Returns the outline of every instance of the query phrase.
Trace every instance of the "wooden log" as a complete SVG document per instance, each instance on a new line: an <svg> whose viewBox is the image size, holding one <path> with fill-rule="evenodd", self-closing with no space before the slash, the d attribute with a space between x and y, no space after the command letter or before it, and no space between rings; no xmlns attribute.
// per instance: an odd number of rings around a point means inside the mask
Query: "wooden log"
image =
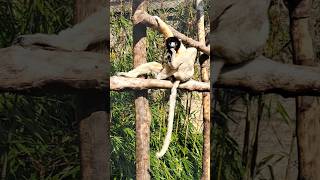
<svg viewBox="0 0 320 180"><path fill-rule="evenodd" d="M210 117L210 92L204 92L202 93L203 127L203 142L202 163L202 173L201 180L210 180L210 148L211 150L210 141L211 137L210 136L210 130L211 132L210 124L211 126ZM204 4L203 0L196 0L197 20L198 34L199 40L200 42L205 45L205 32L204 11ZM204 82L208 82L210 81L209 77L210 67L210 57L207 55L200 53L199 61L201 66L201 80Z"/></svg>
<svg viewBox="0 0 320 180"><path fill-rule="evenodd" d="M150 134L151 114L148 100L147 99L147 91L143 91L137 91L135 94L135 107L136 121L135 119L136 127L136 179L143 180L151 180L150 171ZM134 22L133 31L133 61L134 67L136 67L147 62L146 58L147 56L147 49L146 36L147 38L146 29L146 25L140 24ZM137 11L145 11L147 7L147 0L135 0L132 5L133 13L134 13L133 17L137 16Z"/></svg>
<svg viewBox="0 0 320 180"><path fill-rule="evenodd" d="M127 89L136 90L158 89L171 89L173 85L172 81L165 80L149 79L131 78L120 77L116 76L112 76L110 79L110 89L116 91L129 90ZM185 83L181 83L179 86L180 89L182 89L190 91L210 91L210 87L209 83L200 82L192 80L189 81Z"/></svg>
<svg viewBox="0 0 320 180"><path fill-rule="evenodd" d="M77 52L55 51L51 51L32 47L28 48L24 48L20 46L11 46L11 47L0 49L0 91L12 91L17 92L21 91L26 92L42 92L69 93L75 90L95 90L102 91L108 88L109 83L107 77L107 73L108 67L105 55L91 52Z"/></svg>
<svg viewBox="0 0 320 180"><path fill-rule="evenodd" d="M252 93L276 93L287 97L299 94L310 95L320 95L320 67L310 67L279 63L262 56L261 56L252 61L238 66L230 66L225 68L214 87L225 88L231 88L242 89ZM163 88L168 89L172 87L172 83L170 81L151 79L136 80L136 78L110 77L110 86L111 90L117 90L132 89L139 90L151 88ZM209 84L203 84L200 82L194 82L190 81L183 85L182 84L178 87L188 90L201 91L209 91Z"/></svg>
<svg viewBox="0 0 320 180"><path fill-rule="evenodd" d="M108 106L109 104L109 93L106 91L98 93L86 91L85 93L77 94L76 98L77 102L76 106L77 112L76 110L77 119L79 122L80 146L81 174L81 180L106 180L110 179L111 166L110 159L111 146L110 137L110 111ZM85 0L75 0L75 23L84 22L89 22L89 24L94 26L95 19L91 19L95 16L91 16L90 15L94 13L99 13L98 9L102 6L106 6L107 1L103 0L93 0L89 1ZM107 38L108 39L109 32L107 27L108 21L107 9L103 9L100 16L102 20L98 22L97 26L95 30L90 29L90 26L84 26L84 31L79 31L86 33L81 36L76 36L72 38L84 39L88 44ZM104 74L104 79L107 79L108 75L108 65L106 58L109 54L107 50L106 43L101 43L94 46L94 51L101 52L102 59L101 63L105 63L100 67L104 67L101 73ZM81 67L89 64L76 64L76 67ZM97 32L104 32L105 35L100 36ZM88 41L88 39L92 39L95 41ZM85 62L90 64L90 61ZM85 18L89 15L89 18ZM81 25L86 23L80 23ZM64 60L68 62L68 59ZM95 71L91 71L93 74Z"/></svg>
<svg viewBox="0 0 320 180"><path fill-rule="evenodd" d="M108 104L108 92L86 92L84 93L77 94L76 103L76 118L80 120L79 127L80 143L81 177L82 180L103 180L110 179L110 154L111 148L109 128L110 128L110 114Z"/></svg>
<svg viewBox="0 0 320 180"><path fill-rule="evenodd" d="M320 143L319 145L320 138L320 107L319 98L307 96L296 97L296 129L298 152L298 171L299 169L298 178L300 180L315 180L320 179L320 170L319 172L320 164ZM295 64L309 66L316 66L317 64L313 46L313 38L310 33L312 30L310 25L311 13L310 14L313 4L313 0L301 0L299 1L286 1L288 6L290 19L290 29L291 41L293 49L293 61ZM320 76L314 78L320 79Z"/></svg>
<svg viewBox="0 0 320 180"><path fill-rule="evenodd" d="M34 47L24 48L20 46L11 46L11 47L0 49L0 91L29 92L35 93L40 92L69 93L75 91L83 91L92 90L103 91L109 88L108 71L109 69L105 55L91 52L79 52L53 51L36 48ZM262 56L251 62L234 67L225 67L218 81L214 86L222 88L234 88L247 90L253 93L274 93L281 94L285 96L304 95L320 95L320 67L310 67L279 63ZM118 77L110 77L110 90L118 91L128 89L139 90L151 88L159 88L170 89L172 85L171 81L151 79L142 79ZM192 91L209 91L209 83L205 84L191 81L185 84L181 84L179 88Z"/></svg>

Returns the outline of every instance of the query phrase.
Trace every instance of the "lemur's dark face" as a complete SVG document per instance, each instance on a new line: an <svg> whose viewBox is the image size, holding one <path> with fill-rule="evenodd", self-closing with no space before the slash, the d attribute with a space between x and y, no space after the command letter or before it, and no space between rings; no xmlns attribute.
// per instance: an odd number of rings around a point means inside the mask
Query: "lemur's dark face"
<svg viewBox="0 0 320 180"><path fill-rule="evenodd" d="M179 47L180 49L181 44L180 40L176 37L170 37L166 39L166 47L170 54L171 52L172 54L171 50L172 48L176 51L178 51Z"/></svg>

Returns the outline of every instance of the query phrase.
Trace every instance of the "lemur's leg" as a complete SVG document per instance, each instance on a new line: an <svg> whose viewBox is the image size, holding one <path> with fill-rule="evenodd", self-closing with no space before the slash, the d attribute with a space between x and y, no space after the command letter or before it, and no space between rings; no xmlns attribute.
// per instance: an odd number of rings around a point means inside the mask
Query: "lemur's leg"
<svg viewBox="0 0 320 180"><path fill-rule="evenodd" d="M143 64L142 64L138 66L134 69L128 72L121 72L117 73L118 76L122 76L134 78L139 77L137 76L146 74L155 73L159 73L163 68L161 64L156 62L151 62Z"/></svg>
<svg viewBox="0 0 320 180"><path fill-rule="evenodd" d="M161 80L162 79L166 79L171 76L177 71L173 69L171 69L171 67L166 64L165 64L163 68L159 74L158 74L156 78Z"/></svg>
<svg viewBox="0 0 320 180"><path fill-rule="evenodd" d="M182 62L181 63L180 59L178 59L176 54L178 53L172 48L169 50L172 52L171 57L172 58L168 59L168 64L171 68L172 69L178 69Z"/></svg>
<svg viewBox="0 0 320 180"><path fill-rule="evenodd" d="M63 30L57 34L42 34L38 33L36 34L22 35L17 38L14 43L17 43L23 46L34 45L43 45L65 50L76 51L80 51L84 50L91 44L105 40L107 40L108 37L106 24L109 24L109 20L107 14L107 10L105 6L99 10L88 17L81 22L77 24L70 28Z"/></svg>

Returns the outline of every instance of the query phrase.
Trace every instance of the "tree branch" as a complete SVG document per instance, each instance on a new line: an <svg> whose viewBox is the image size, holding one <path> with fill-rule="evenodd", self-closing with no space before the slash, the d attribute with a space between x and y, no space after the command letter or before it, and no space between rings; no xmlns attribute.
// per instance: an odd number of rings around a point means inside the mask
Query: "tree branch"
<svg viewBox="0 0 320 180"><path fill-rule="evenodd" d="M158 88L165 89L171 89L173 85L174 84L170 81L166 80L148 79L134 78L129 78L116 76L112 76L111 78L110 76L110 89L115 91L119 91L129 89L135 90L154 89L160 89ZM191 80L185 83L181 83L179 86L180 89L184 89L190 91L209 91L210 87L209 83L200 82Z"/></svg>
<svg viewBox="0 0 320 180"><path fill-rule="evenodd" d="M170 28L174 35L180 39L185 43L193 47L194 47L203 52L206 54L210 55L210 47L207 47L205 44L201 43L200 42L188 37L174 29L174 28L170 26ZM159 26L157 22L154 17L143 11L139 11L141 12L137 12L138 15L134 17L133 21L136 23L142 23L146 25L159 31Z"/></svg>
<svg viewBox="0 0 320 180"><path fill-rule="evenodd" d="M240 88L248 90L252 92L267 93L274 93L281 94L285 96L290 96L303 94L306 95L320 95L320 67L311 67L286 64L279 63L262 56L261 56L248 63L241 66L225 68L219 79L217 83L217 87L221 87L234 88L232 87Z"/></svg>
<svg viewBox="0 0 320 180"><path fill-rule="evenodd" d="M287 96L293 96L302 94L307 95L320 95L320 69L310 67L279 63L262 56L261 56L248 63L234 67L225 67L215 87L222 88L232 88L243 89L252 93L275 93ZM155 89L160 88L169 89L173 86L172 82L164 80L127 78L114 76L110 78L110 89L116 91L128 89L140 90L143 89ZM190 91L209 91L209 83L191 81L181 85L178 87Z"/></svg>
<svg viewBox="0 0 320 180"><path fill-rule="evenodd" d="M36 48L25 48L18 46L11 46L11 47L0 49L0 91L28 91L35 90L49 92L47 91L61 92L65 93L66 90L99 90L101 91L107 89L109 84L107 74L109 68L106 62L105 55L97 53L86 52L49 51Z"/></svg>
<svg viewBox="0 0 320 180"><path fill-rule="evenodd" d="M6 48L0 49L0 83L0 91L26 91L35 90L59 92L60 91L65 92L66 89L79 90L106 90L109 86L108 75L107 77L109 67L103 54L88 52L77 52L51 51L35 48L25 48L18 46L13 46ZM278 63L262 56L250 62L240 66L224 68L219 80L215 86L222 88L241 88L256 93L275 93L287 96L300 95L320 95L320 67L310 67ZM118 77L110 77L110 89L115 91L129 89L131 88L137 90L151 88L171 88L173 84L169 81L152 79L141 79ZM182 84L178 87L186 90L205 91L209 91L209 83L195 82L190 81L186 84Z"/></svg>

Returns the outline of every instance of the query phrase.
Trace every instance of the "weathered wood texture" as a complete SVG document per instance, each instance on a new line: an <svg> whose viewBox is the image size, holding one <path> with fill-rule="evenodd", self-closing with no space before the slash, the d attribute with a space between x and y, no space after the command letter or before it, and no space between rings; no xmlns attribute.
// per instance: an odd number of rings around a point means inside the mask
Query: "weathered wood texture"
<svg viewBox="0 0 320 180"><path fill-rule="evenodd" d="M171 89L173 85L174 84L170 81L166 80L148 79L134 78L129 78L114 76L113 75L110 79L110 89L116 91L129 90L127 89L136 90L158 89ZM189 82L183 83L179 85L179 88L182 89L190 91L209 91L210 87L209 83L200 82L191 80Z"/></svg>
<svg viewBox="0 0 320 180"><path fill-rule="evenodd" d="M151 178L149 173L150 167L150 134L151 114L149 106L149 103L147 99L147 91L137 91L135 95L136 97L135 101L136 125L136 179L143 180L148 180ZM146 58L147 56L146 25L134 22L133 31L133 59L134 67L136 67L147 62ZM137 12L141 11L145 11L147 8L147 0L137 0L133 1L132 8L134 13L133 17L137 16Z"/></svg>
<svg viewBox="0 0 320 180"><path fill-rule="evenodd" d="M210 92L203 92L202 95L202 101L203 123L203 143L202 164L202 173L201 180L210 180L210 130L211 132L210 125ZM204 4L203 0L197 0L196 3L197 16L197 20L198 34L199 42L205 45L205 32L204 11ZM210 64L210 60L209 56L203 55L201 52L199 60L201 65L201 81L209 83L209 74L210 70L209 68Z"/></svg>
<svg viewBox="0 0 320 180"><path fill-rule="evenodd" d="M84 180L105 180L110 179L110 152L111 148L110 137L110 114L108 105L109 103L109 93L105 92L91 92L93 91L80 94L77 95L77 101L76 112L79 123L80 145L81 171L81 178ZM95 16L87 17L96 12L100 7L105 7L107 1L103 0L76 0L75 17L75 22L86 21L90 20L89 24L93 26L97 19L89 19ZM108 37L109 32L107 26L109 24L106 17L108 16L106 10L102 10L100 16L102 20L95 26L103 26L101 27L97 27L101 33L106 35L100 36L95 34L96 30L89 29L85 26L81 32L86 33L82 36L74 37L75 38L85 38L85 41L88 45L93 42L100 42L96 40L101 40L106 39L100 37ZM106 67L100 70L106 80L108 77L107 61L108 53L106 43L100 43L93 46L94 51L100 52L102 57L102 61L103 65L98 68ZM91 62L89 60L84 64L76 63L75 69ZM68 59L64 60L68 62ZM93 74L96 71L92 71Z"/></svg>
<svg viewBox="0 0 320 180"><path fill-rule="evenodd" d="M102 91L108 88L109 84L107 73L109 69L105 55L91 52L79 52L51 51L35 48L25 48L18 46L14 46L6 48L0 49L0 60L1 64L0 69L0 91L15 91L24 92L39 91L66 92L66 90L97 90ZM268 59L264 57L260 57L253 61L238 67L230 67L225 68L215 87L234 88L239 88L246 89L253 92L276 93L282 94L287 96L300 94L311 95L320 95L320 72L319 67L311 67L292 65L279 63ZM152 88L171 88L173 84L169 81L150 79L142 79L115 77L110 77L110 90L122 90L130 88L137 90ZM199 82L194 85L188 84L178 86L187 90L208 91L210 86Z"/></svg>
<svg viewBox="0 0 320 180"><path fill-rule="evenodd" d="M2 91L24 91L28 92L35 91L58 92L64 93L68 91L69 93L73 90L97 90L102 91L108 88L109 83L107 77L107 72L108 68L105 55L91 52L76 52L54 51L50 51L37 48L39 47L31 48L33 47L25 48L18 46L11 46L11 47L0 49L0 82L1 80L0 89Z"/></svg>
<svg viewBox="0 0 320 180"><path fill-rule="evenodd" d="M300 96L302 97L296 97L296 128L297 136L299 169L298 180L319 180L320 178L320 129L320 104L317 97ZM309 22L310 12L312 4L312 0L301 0L299 1L287 1L289 9L290 21L290 32L293 49L293 60L295 64L311 66L316 66L312 39L309 27ZM320 79L320 75L314 78Z"/></svg>
<svg viewBox="0 0 320 180"><path fill-rule="evenodd" d="M260 56L254 60L245 64L235 67L228 67L224 68L222 73L217 83L216 87L225 87L230 88L245 89L253 92L276 93L281 94L285 96L291 96L299 94L318 95L320 94L320 71L319 67L313 67L301 66L286 64L279 63L271 60L262 56Z"/></svg>
<svg viewBox="0 0 320 180"><path fill-rule="evenodd" d="M297 66L297 65L284 64L276 62L262 56L255 59L255 60L237 67L226 67L222 73L215 87L228 88L234 88L247 90L253 93L277 93L286 96L293 96L299 94L320 95L320 69L317 67ZM122 90L127 88L131 88L139 90L149 88L172 88L172 83L168 81L151 79L139 80L132 78L114 77L116 76L110 78L110 86L111 90ZM184 88L188 90L208 91L210 86L201 82L197 82L194 84L191 80L190 84L186 83L186 86L180 85L179 88Z"/></svg>
<svg viewBox="0 0 320 180"><path fill-rule="evenodd" d="M106 112L109 107L109 103L107 98L108 94L107 92L89 92L85 93L77 94L76 118L81 121L79 123L81 166L81 178L84 180L105 180L110 179L110 153L111 147L109 131L110 125L109 121L110 117L110 112Z"/></svg>
<svg viewBox="0 0 320 180"><path fill-rule="evenodd" d="M209 55L210 53L210 48L208 47L204 44L191 38L190 38L174 29L173 27L169 26L170 30L173 32L174 36L175 36L182 40L184 43L196 48L201 51ZM155 18L144 11L138 11L136 16L133 17L133 19L134 23L138 24L139 23L145 24L147 26L153 28L157 30L159 29L159 26Z"/></svg>
<svg viewBox="0 0 320 180"><path fill-rule="evenodd" d="M153 2L149 4L148 7L149 10L166 9L171 9L175 8L179 5L186 2L185 0L176 0L172 1L151 1ZM110 2L110 7L111 11L118 12L122 12L122 14L124 9L125 9L129 11L130 10L132 6L131 7L131 2L127 1L121 1L123 2L117 1L113 2Z"/></svg>

